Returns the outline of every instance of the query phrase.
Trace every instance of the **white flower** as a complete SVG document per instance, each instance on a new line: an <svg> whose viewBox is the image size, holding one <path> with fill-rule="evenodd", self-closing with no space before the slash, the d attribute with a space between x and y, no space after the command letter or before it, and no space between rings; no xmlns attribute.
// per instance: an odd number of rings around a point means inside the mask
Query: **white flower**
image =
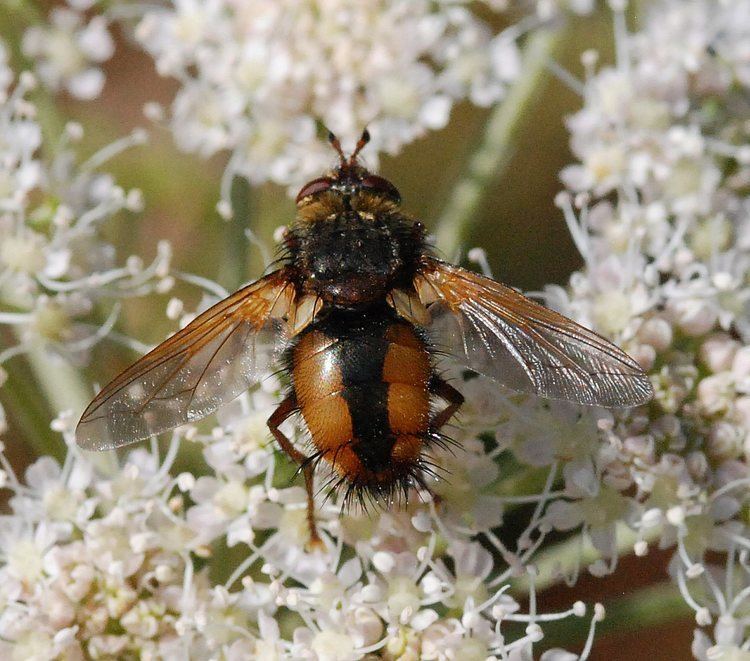
<svg viewBox="0 0 750 661"><path fill-rule="evenodd" d="M39 157L42 137L41 128L34 118L35 109L23 96L29 92L29 80L22 76L10 97L0 102L0 125L3 137L0 141L0 324L13 328L22 341L12 352L23 353L40 341L47 348L76 364L86 362L90 349L110 332L119 312L119 306L110 307L109 315L99 327L86 322L95 305L102 300L138 295L171 286L168 274L170 250L166 243L159 244L155 260L145 267L139 260L131 260L123 267L116 266L113 249L99 234L99 227L116 214L138 208L138 194L118 187L111 176L98 173L92 164L103 162L123 149L143 141L138 131L93 155L87 167L79 168L69 143L81 132L77 125L68 126L54 149L45 150L45 159Z"/></svg>
<svg viewBox="0 0 750 661"><path fill-rule="evenodd" d="M450 550L450 554L455 560L455 580L452 593L449 598L443 600L449 607L463 609L467 599L472 599L473 604L482 604L488 599L489 593L485 584L492 571L493 566L491 554L487 550L477 543L456 542Z"/></svg>
<svg viewBox="0 0 750 661"><path fill-rule="evenodd" d="M503 508L500 500L491 490L499 472L496 463L487 460L488 456L482 443L476 439L466 439L461 443L462 449L460 454L442 450L436 458L438 465L444 473L426 477L426 483L431 491L441 499L441 511L447 522L458 525L465 523L478 529L489 529L500 524L503 516Z"/></svg>
<svg viewBox="0 0 750 661"><path fill-rule="evenodd" d="M136 28L136 38L154 58L160 74L177 78L181 85L172 108L172 129L180 147L207 156L223 149L232 151L227 179L236 173L256 182L271 180L285 184L298 184L330 165L330 150L316 138L315 122L319 119L337 133L347 145L353 144L366 124L373 138L368 157L375 160L378 151L395 152L427 131L444 127L454 103L467 98L479 105L488 105L503 97L507 84L519 75L518 54L513 31L494 36L489 26L460 1L438 3L379 0L365 4L348 0L320 2L302 6L262 0L241 3L219 0L203 3L181 0L161 9L149 8Z"/></svg>
<svg viewBox="0 0 750 661"><path fill-rule="evenodd" d="M43 82L54 90L66 89L72 96L82 99L92 99L99 96L104 84L104 74L97 65L109 59L114 53L114 44L105 19L98 15L86 22L84 17L75 10L64 7L55 7L50 14L50 26L33 26L25 32L23 40L23 51L26 56L35 60L38 73Z"/></svg>
<svg viewBox="0 0 750 661"><path fill-rule="evenodd" d="M353 640L347 635L328 630L324 630L316 634L313 638L310 646L313 651L321 661L349 661L358 657L360 655L355 655L355 648Z"/></svg>
<svg viewBox="0 0 750 661"><path fill-rule="evenodd" d="M596 573L614 569L616 524L625 522L645 536L659 533L661 546L676 545L672 573L688 603L696 610L699 626L715 615L734 624L732 609L747 601L739 597L731 610L711 576L736 571L747 562L735 550L747 534L747 524L738 515L747 494L746 347L749 246L741 240L746 221L746 193L734 186L725 172L744 167L743 144L747 132L728 111L729 131L712 123L703 112L712 98L722 106L734 92L745 93L746 55L740 55L733 43L750 35L750 13L745 3L700 3L656 2L641 31L635 35L617 34L623 49L616 66L595 73L589 60L583 109L569 121L572 149L581 162L563 170L563 180L575 195L562 195L558 200L587 266L572 278L569 296L552 291L555 300L564 299L567 311L608 335L625 339L627 348L651 373L657 395L649 410L598 422L610 445L597 451L593 465L569 463L563 467L567 500L557 499L547 505L545 519L559 530L585 529L609 564L595 563L589 568ZM715 632L716 644L698 633L692 650L698 658L713 658L725 651L731 656L746 637L733 625ZM729 569L705 567L705 553L722 548ZM698 598L694 583L702 579L705 598ZM625 494L635 485L636 497Z"/></svg>

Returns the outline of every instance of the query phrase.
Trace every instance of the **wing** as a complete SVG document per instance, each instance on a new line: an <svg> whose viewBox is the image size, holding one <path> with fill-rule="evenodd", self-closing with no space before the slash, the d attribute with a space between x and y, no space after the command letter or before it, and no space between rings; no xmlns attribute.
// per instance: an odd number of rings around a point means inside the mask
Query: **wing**
<svg viewBox="0 0 750 661"><path fill-rule="evenodd" d="M544 397L615 408L643 404L652 398L653 391L649 378L635 361L612 343L564 316L534 302L508 287L482 276L432 258L427 258L414 283L420 302L427 306L432 318L430 330L437 346L447 346L453 355L464 365L517 391L533 393Z"/></svg>
<svg viewBox="0 0 750 661"><path fill-rule="evenodd" d="M76 441L82 448L92 450L112 449L202 418L239 395L270 367L273 352L260 350L261 345L272 345L281 333L281 324L273 322L289 309L293 288L282 268L238 291L201 314L187 326L148 353L104 387L85 410L76 429Z"/></svg>

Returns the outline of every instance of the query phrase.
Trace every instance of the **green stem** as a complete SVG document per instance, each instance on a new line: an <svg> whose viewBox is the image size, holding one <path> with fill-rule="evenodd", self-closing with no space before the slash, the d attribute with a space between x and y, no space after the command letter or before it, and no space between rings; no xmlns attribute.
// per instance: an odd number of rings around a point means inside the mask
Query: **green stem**
<svg viewBox="0 0 750 661"><path fill-rule="evenodd" d="M605 619L597 624L597 637L607 633L622 633L652 629L690 616L691 612L674 585L668 582L642 588L624 597L605 603L606 613ZM545 635L543 643L545 649L557 647L572 648L583 643L587 635L591 619L585 618L568 618L543 624Z"/></svg>
<svg viewBox="0 0 750 661"><path fill-rule="evenodd" d="M234 291L248 279L248 263L249 241L245 233L246 228L250 227L252 204L251 188L249 183L244 177L234 176L231 187L230 200L232 211L232 217L226 221L225 234L225 252L219 272L219 281L228 291Z"/></svg>
<svg viewBox="0 0 750 661"><path fill-rule="evenodd" d="M670 582L666 581L662 583L640 589L632 594L614 601L607 607L608 615L602 623L600 632L615 631L641 630L645 622L651 626L691 616L692 612L680 594L678 588Z"/></svg>
<svg viewBox="0 0 750 661"><path fill-rule="evenodd" d="M33 345L28 354L28 361L37 382L52 409L57 412L69 410L78 415L82 413L92 396L91 392L79 372L62 357L51 360L47 349L42 345ZM88 459L105 475L112 475L116 473L118 464L116 454L113 450L106 452L94 452L87 454ZM51 454L59 454L59 448L39 448Z"/></svg>
<svg viewBox="0 0 750 661"><path fill-rule="evenodd" d="M534 556L533 563L537 569L537 574L534 579L534 586L537 591L543 590L559 582L558 570L568 571L580 564L581 571L585 571L587 566L601 557L600 553L589 543L580 543L580 531L565 541L546 547ZM623 555L631 553L636 542L640 539L651 542L658 538L660 531L656 528L649 529L647 533L640 536L628 526L622 524L617 526L617 546L618 554ZM529 593L529 576L523 576L513 581L513 591L524 594Z"/></svg>
<svg viewBox="0 0 750 661"><path fill-rule="evenodd" d="M59 441L59 436L50 430L50 413L45 401L39 396L34 378L30 371L28 364L23 362L23 357L18 357L2 366L8 376L0 392L0 397L12 428L16 429L29 447L31 452L35 456L50 454L60 461L64 458L63 448Z"/></svg>
<svg viewBox="0 0 750 661"><path fill-rule="evenodd" d="M514 149L514 143L522 123L527 120L528 112L547 76L547 66L556 49L564 40L566 33L564 28L552 29L539 29L530 35L524 49L522 75L510 89L504 101L495 107L488 120L480 144L469 160L466 173L456 186L436 226L436 247L451 259L468 240L471 227L491 182L500 176L510 162Z"/></svg>
<svg viewBox="0 0 750 661"><path fill-rule="evenodd" d="M498 462L501 477L493 490L496 495L503 496L513 496L521 494L536 494L540 493L547 479L549 467L540 468L525 466L513 460L508 462ZM505 511L512 511L520 505L510 503L505 506Z"/></svg>

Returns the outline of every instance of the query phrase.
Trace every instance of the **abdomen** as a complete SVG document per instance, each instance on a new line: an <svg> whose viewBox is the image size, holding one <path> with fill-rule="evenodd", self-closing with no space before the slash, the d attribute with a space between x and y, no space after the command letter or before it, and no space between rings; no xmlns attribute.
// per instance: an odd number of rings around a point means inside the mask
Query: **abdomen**
<svg viewBox="0 0 750 661"><path fill-rule="evenodd" d="M430 430L430 396L428 386L433 371L428 347L415 328L389 312L370 317L334 311L323 321L312 326L303 333L291 351L291 368L294 392L299 409L306 423L315 449L340 477L356 488L364 488L379 496L387 496L395 488L402 488L410 476L417 473L418 461Z"/></svg>

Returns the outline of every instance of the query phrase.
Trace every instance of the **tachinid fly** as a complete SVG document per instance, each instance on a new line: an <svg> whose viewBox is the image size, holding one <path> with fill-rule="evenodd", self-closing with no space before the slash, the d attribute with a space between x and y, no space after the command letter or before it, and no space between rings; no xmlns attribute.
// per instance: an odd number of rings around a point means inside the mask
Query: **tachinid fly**
<svg viewBox="0 0 750 661"><path fill-rule="evenodd" d="M115 448L200 419L241 394L272 368L273 355L258 348L263 345L285 346L279 365L291 376L288 392L267 423L280 447L300 466L306 482L311 542L319 542L313 510L313 477L316 465L324 461L350 496L388 500L424 480L426 447L444 442L441 429L464 402L462 395L442 378L436 367L436 347L450 352L459 363L512 389L544 397L606 407L629 407L647 402L653 395L650 381L636 362L606 339L493 280L437 259L426 242L424 226L401 212L399 191L389 181L366 170L356 159L369 138L366 130L349 159L344 156L337 138L329 137L341 160L337 168L304 186L297 197L297 218L283 238L280 267L217 304L131 366L100 391L83 414L76 431L79 446L94 450ZM297 448L279 429L282 421L300 413L310 434L307 448Z"/></svg>

